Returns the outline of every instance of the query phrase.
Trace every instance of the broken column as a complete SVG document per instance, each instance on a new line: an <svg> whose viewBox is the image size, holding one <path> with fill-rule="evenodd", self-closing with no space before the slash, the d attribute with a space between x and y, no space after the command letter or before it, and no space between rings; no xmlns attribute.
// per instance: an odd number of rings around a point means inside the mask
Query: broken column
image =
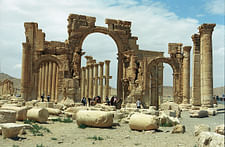
<svg viewBox="0 0 225 147"><path fill-rule="evenodd" d="M200 89L201 91L200 82L201 82L200 79L200 35L198 34L194 34L193 36L192 34L193 48L193 61L192 66L193 64L192 69L192 97L191 95L192 101L192 105L196 106L200 106L201 104L201 93Z"/></svg>
<svg viewBox="0 0 225 147"><path fill-rule="evenodd" d="M200 35L200 43L201 41L200 47L200 51L201 57L200 61L201 65L201 103L203 107L212 107L213 93L213 73L212 48L212 33L216 24L203 24L197 29L199 29Z"/></svg>
<svg viewBox="0 0 225 147"><path fill-rule="evenodd" d="M99 86L100 92L100 97L103 98L103 70L104 62L99 62L100 69L99 80L100 78L99 82L100 88Z"/></svg>
<svg viewBox="0 0 225 147"><path fill-rule="evenodd" d="M184 46L183 49L184 56L183 61L183 104L189 104L190 102L190 54L191 46Z"/></svg>
<svg viewBox="0 0 225 147"><path fill-rule="evenodd" d="M110 64L110 60L105 60L105 93L104 91L105 97L108 96L109 98L109 79L111 79L110 75L109 77Z"/></svg>

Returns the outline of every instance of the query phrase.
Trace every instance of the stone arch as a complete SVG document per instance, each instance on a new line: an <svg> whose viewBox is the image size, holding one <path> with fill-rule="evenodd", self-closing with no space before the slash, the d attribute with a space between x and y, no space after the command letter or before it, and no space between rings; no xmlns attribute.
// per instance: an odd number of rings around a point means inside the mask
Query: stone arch
<svg viewBox="0 0 225 147"><path fill-rule="evenodd" d="M159 57L152 60L151 61L148 65L148 75L152 75L150 76L153 78L149 79L148 83L152 82L150 83L153 84L154 89L151 89L152 93L151 94L151 99L154 103L152 104L158 107L159 103L158 102L158 93L157 80L158 78L155 72L155 68L157 67L159 63L166 63L170 65L173 71L173 91L174 101L178 103L178 94L180 90L181 89L177 87L180 85L176 83L179 83L179 79L181 75L180 70L180 66L177 60L172 58L164 57Z"/></svg>
<svg viewBox="0 0 225 147"><path fill-rule="evenodd" d="M123 43L122 42L120 38L117 34L112 31L109 31L108 28L104 27L102 27L96 26L96 27L88 29L81 37L78 44L78 48L82 48L82 46L83 42L88 35L94 33L101 33L107 35L109 35L115 42L117 46L118 52L119 53L123 51L124 49Z"/></svg>
<svg viewBox="0 0 225 147"><path fill-rule="evenodd" d="M34 67L35 74L34 77L36 91L35 93L35 97L40 98L43 94L46 99L48 95L49 97L50 95L50 101L54 101L57 102L58 98L58 90L59 86L58 85L60 77L59 71L62 70L62 65L61 61L57 58L51 55L45 55L43 56L35 62Z"/></svg>
<svg viewBox="0 0 225 147"><path fill-rule="evenodd" d="M39 60L34 61L34 71L37 72L38 72L39 69L41 64L44 62L51 62L49 61L54 62L58 65L56 66L59 66L59 69L62 69L62 65L61 61L57 58L51 55L43 55L45 56L41 56L41 58L37 59Z"/></svg>

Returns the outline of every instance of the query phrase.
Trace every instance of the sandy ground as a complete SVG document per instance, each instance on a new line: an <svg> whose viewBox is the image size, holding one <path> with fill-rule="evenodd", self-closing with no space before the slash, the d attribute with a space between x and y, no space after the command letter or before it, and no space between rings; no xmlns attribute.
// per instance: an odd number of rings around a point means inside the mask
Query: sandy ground
<svg viewBox="0 0 225 147"><path fill-rule="evenodd" d="M194 147L197 143L197 137L194 137L194 126L200 124L207 124L211 127L211 131L213 131L217 125L224 124L224 109L224 105L220 105L217 109L223 109L216 116L212 116L205 118L190 118L188 112L182 112L182 115L180 119L181 123L185 125L187 131L183 134L172 134L170 133L173 127L160 127L158 132L152 131L145 131L141 132L135 131L131 131L128 124L120 124L120 126L115 126L109 129L89 128L82 129L78 127L75 121L72 123L67 123L55 122L49 121L48 124L40 124L49 129L50 129L51 133L44 133L44 136L34 136L29 133L25 135L21 135L19 140L7 139L3 139L0 135L0 147L13 147L14 144L20 147L36 147L41 144L45 147L87 147L91 146L96 147L134 147L138 146L143 147ZM103 138L103 140L94 140L93 137L95 136Z"/></svg>

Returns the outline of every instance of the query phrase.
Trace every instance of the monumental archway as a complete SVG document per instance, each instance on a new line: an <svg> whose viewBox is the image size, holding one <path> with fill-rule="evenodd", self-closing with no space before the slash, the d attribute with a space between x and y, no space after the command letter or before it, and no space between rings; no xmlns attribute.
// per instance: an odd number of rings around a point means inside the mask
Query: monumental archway
<svg viewBox="0 0 225 147"><path fill-rule="evenodd" d="M117 46L118 52L118 61L117 82L117 95L118 97L122 97L122 85L123 69L122 52L129 50L135 50L139 49L136 43L137 38L132 36L131 33L130 26L131 28L131 22L127 21L116 20L110 19L106 19L105 22L108 26L109 27L105 28L107 27L95 26L96 17L91 17L80 15L71 14L68 19L68 33L69 47L73 50L75 55L76 54L82 56L82 45L84 40L89 34L96 33L102 33L110 36L115 42ZM77 62L78 66L75 66L77 71L81 70L81 57L79 57L79 61ZM74 76L80 77L79 72Z"/></svg>
<svg viewBox="0 0 225 147"><path fill-rule="evenodd" d="M151 104L158 107L159 103L158 97L159 98L158 92L159 94L158 83L158 66L159 64L166 63L170 65L173 71L173 90L174 102L179 103L182 101L180 100L179 99L179 95L181 88L179 79L180 79L181 74L180 69L180 65L178 61L174 58L159 57L152 60L148 65L148 72L150 75L151 76L150 81L147 82L150 83L151 83L151 99L152 103Z"/></svg>

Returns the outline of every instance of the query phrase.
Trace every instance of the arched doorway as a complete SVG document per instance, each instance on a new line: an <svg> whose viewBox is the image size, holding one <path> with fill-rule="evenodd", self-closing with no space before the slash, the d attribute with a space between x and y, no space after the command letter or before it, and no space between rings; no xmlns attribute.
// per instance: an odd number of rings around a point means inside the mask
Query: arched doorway
<svg viewBox="0 0 225 147"><path fill-rule="evenodd" d="M61 63L56 57L48 55L46 55L38 61L36 62L34 67L36 72L35 75L35 79L36 97L39 98L43 95L45 96L45 99L49 94L50 98L50 101L56 102L58 101L59 77L59 72L61 68Z"/></svg>
<svg viewBox="0 0 225 147"><path fill-rule="evenodd" d="M170 65L173 71L173 92L174 102L179 103L183 102L182 101L181 82L182 84L181 77L182 76L181 74L179 66L179 63L175 60L172 58L160 57L152 60L148 65L148 69L151 77L149 82L151 85L150 87L151 93L150 95L151 105L156 106L158 107L159 103L159 94L162 92L163 88L162 86L161 89L158 85L163 85L158 77L159 73L158 75L159 67L160 69L164 62Z"/></svg>
<svg viewBox="0 0 225 147"><path fill-rule="evenodd" d="M118 66L117 59L117 47L113 39L110 37L104 34L100 33L91 33L93 34L89 34L85 39L82 45L83 51L86 53L82 56L81 61L81 65L84 66L86 65L86 60L84 56L93 56L93 57L96 61L97 65L99 62L103 62L106 60L110 60L110 74L112 77L112 79L110 81L110 87L115 88L117 87L117 64ZM104 72L105 74L105 71Z"/></svg>
<svg viewBox="0 0 225 147"><path fill-rule="evenodd" d="M71 42L73 46L74 46L74 50L75 54L76 52L80 54L81 52L82 54L83 48L82 50L83 43L86 37L91 34L95 33L99 33L103 34L108 35L113 39L117 47L117 81L116 87L117 89L117 96L121 98L122 98L122 84L123 70L122 57L122 53L125 49L124 44L123 44L121 39L118 35L118 34L113 31L109 31L109 29L108 28L96 26L97 27L90 28L86 30L86 31L81 34L80 33L80 37L78 40L77 37L74 41L72 37L71 40ZM76 39L76 41L75 47L73 44L75 42ZM81 62L81 58L80 59L80 63L82 63ZM81 67L81 65L82 64L80 64L80 69Z"/></svg>

